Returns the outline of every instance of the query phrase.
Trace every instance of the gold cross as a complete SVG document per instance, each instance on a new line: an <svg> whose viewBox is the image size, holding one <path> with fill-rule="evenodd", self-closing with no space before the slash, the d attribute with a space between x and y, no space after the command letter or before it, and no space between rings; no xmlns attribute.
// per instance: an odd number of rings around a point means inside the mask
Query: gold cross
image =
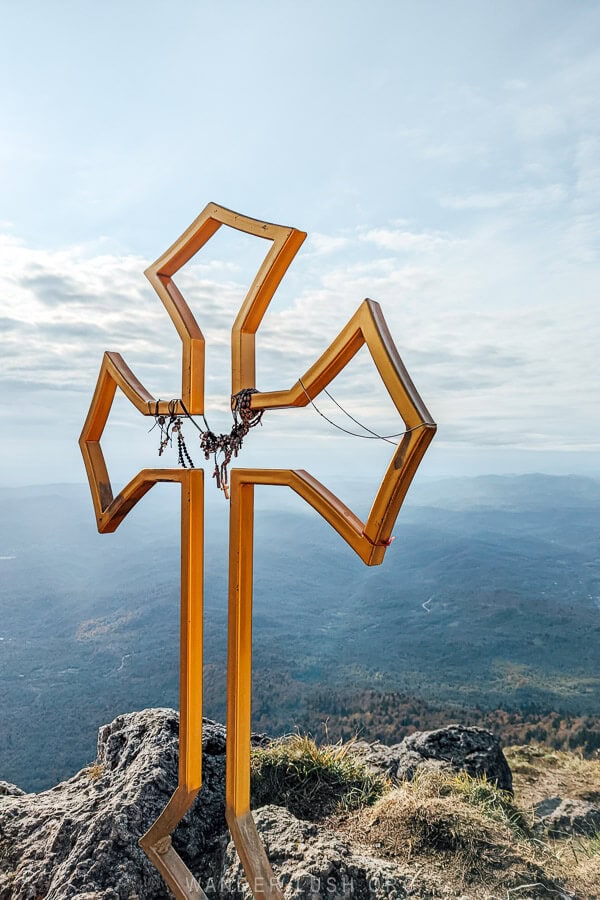
<svg viewBox="0 0 600 900"><path fill-rule="evenodd" d="M171 834L191 806L201 786L202 714L202 636L204 489L202 469L143 469L114 497L100 442L118 386L142 415L204 414L204 337L190 309L172 278L206 243L222 225L272 242L232 327L232 395L255 386L255 336L276 289L307 234L296 229L257 221L211 203L182 235L145 273L164 305L182 341L181 401L158 401L145 389L118 353L105 352L93 398L80 441L100 533L113 532L143 495L160 481L181 484L181 570L179 783L167 806L139 842L178 900L206 897L171 844ZM365 343L406 428L383 477L366 522L362 522L345 504L305 470L235 469L231 472L227 702L226 818L254 896L258 900L283 900L252 817L250 800L252 585L254 506L254 485L289 486L323 516L367 565L380 565L390 541L391 531L411 481L437 428L403 365L377 302L366 299L319 359L289 390L252 393L251 404L253 411L307 406L344 368Z"/></svg>

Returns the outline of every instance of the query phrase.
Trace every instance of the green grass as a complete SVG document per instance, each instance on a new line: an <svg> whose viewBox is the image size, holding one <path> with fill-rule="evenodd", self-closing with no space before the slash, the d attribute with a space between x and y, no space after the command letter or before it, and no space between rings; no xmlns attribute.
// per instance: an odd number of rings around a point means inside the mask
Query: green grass
<svg viewBox="0 0 600 900"><path fill-rule="evenodd" d="M318 747L314 740L306 736L292 735L252 751L251 765L252 783L252 800L254 808L271 803L284 806L298 817L311 820L319 819L336 812L352 810L373 804L389 787L389 782L381 776L371 771L348 752L352 744Z"/></svg>
<svg viewBox="0 0 600 900"><path fill-rule="evenodd" d="M438 796L453 795L478 808L489 818L506 826L518 836L529 836L531 832L530 824L523 810L516 805L511 794L499 788L484 777L480 778L473 778L465 772L458 772L455 776L442 780L438 789Z"/></svg>
<svg viewBox="0 0 600 900"><path fill-rule="evenodd" d="M600 856L600 832L597 833L589 838L588 837L587 845L587 849L590 856Z"/></svg>

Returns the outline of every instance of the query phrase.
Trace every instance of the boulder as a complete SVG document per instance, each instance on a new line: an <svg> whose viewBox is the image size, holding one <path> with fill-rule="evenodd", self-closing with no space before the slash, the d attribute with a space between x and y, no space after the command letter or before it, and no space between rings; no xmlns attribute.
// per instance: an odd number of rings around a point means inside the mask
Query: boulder
<svg viewBox="0 0 600 900"><path fill-rule="evenodd" d="M397 744L390 747L379 744L370 745L359 741L354 746L354 752L375 769L392 778L411 780L419 771L464 771L474 777L484 777L502 789L512 792L512 774L498 739L485 728L451 725L437 730L413 733Z"/></svg>
<svg viewBox="0 0 600 900"><path fill-rule="evenodd" d="M576 835L593 835L600 831L600 806L578 799L564 798L557 796L542 801L535 805L535 813L537 824L553 837L566 837Z"/></svg>
<svg viewBox="0 0 600 900"><path fill-rule="evenodd" d="M22 789L15 785L5 781L0 780L0 797L5 796L21 796L25 793Z"/></svg>
<svg viewBox="0 0 600 900"><path fill-rule="evenodd" d="M347 900L351 898L375 900L400 900L400 898L420 896L415 887L414 873L402 871L392 862L373 857L364 852L353 849L347 841L323 826L297 819L286 809L276 806L265 806L253 813L257 829L264 843L278 883L287 900ZM240 860L231 840L225 852L220 887L223 896L233 900L251 900L252 894L244 878Z"/></svg>
<svg viewBox="0 0 600 900"><path fill-rule="evenodd" d="M137 842L162 810L177 785L178 715L169 709L150 709L121 716L99 730L96 762L50 790L28 795L13 785L4 785L0 793L0 900L156 900L168 900L172 896ZM270 805L256 811L255 819L285 897L297 900L340 900L344 898L379 900L432 896L409 867L402 870L392 861L375 857L376 849L356 847L325 825L299 820L286 809ZM203 746L203 786L191 811L173 834L173 844L211 900L251 898L250 892L224 820L225 730L222 725L204 719ZM414 735L392 748L364 745L365 760L391 774L410 777L423 766L439 765L460 768L510 785L510 772L495 738L484 730L455 727ZM254 744L266 744L267 736L254 736Z"/></svg>
<svg viewBox="0 0 600 900"><path fill-rule="evenodd" d="M395 778L398 770L399 760L399 750L400 744L389 746L377 742L369 743L365 741L354 741L349 745L352 753L358 757L360 761L364 763L375 771L389 778Z"/></svg>
<svg viewBox="0 0 600 900"><path fill-rule="evenodd" d="M43 896L51 900L133 900L167 900L170 896L161 878L137 843L139 838L159 814L177 785L178 715L169 709L151 709L118 717L99 731L97 762L65 782L38 794L5 794L0 797L0 900L27 900ZM205 720L203 740L203 787L193 807L174 835L173 844L189 867L201 880L207 875L226 828L224 818L225 731L224 726Z"/></svg>

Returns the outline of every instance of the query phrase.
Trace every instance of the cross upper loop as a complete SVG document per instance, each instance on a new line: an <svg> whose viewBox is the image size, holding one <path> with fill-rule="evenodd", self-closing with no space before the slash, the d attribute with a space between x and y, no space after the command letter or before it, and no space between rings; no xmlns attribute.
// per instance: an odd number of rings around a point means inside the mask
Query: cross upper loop
<svg viewBox="0 0 600 900"><path fill-rule="evenodd" d="M249 407L255 413L269 409L305 406L341 372L363 345L367 346L387 390L407 429L384 475L366 522L352 532L352 540L337 527L332 503L345 510L343 517L347 522L357 517L320 484L319 512L335 527L368 565L380 562L391 538L391 530L416 469L437 428L401 360L378 303L367 298L323 354L290 389L265 392L255 390L255 336L274 292L307 234L298 229L261 222L210 203L186 231L145 273L162 301L182 340L182 398L169 401L156 400L144 387L118 353L105 353L96 390L80 440L100 530L114 530L135 501L140 474L114 499L100 442L117 386L143 415L175 414L189 417L204 413L204 338L192 312L172 277L224 225L273 242L246 295L232 329L232 398L244 389L252 390ZM159 480L177 480L177 470L162 470Z"/></svg>
<svg viewBox="0 0 600 900"><path fill-rule="evenodd" d="M145 270L145 274L163 303L182 341L182 385L181 398L192 415L204 413L204 337L189 306L173 280L173 276L200 250L222 225L271 241L272 245L258 271L246 295L232 328L232 396L243 389L255 387L256 374L255 355L255 336L277 287L306 237L306 233L295 228L258 221L210 202L198 217L163 255Z"/></svg>

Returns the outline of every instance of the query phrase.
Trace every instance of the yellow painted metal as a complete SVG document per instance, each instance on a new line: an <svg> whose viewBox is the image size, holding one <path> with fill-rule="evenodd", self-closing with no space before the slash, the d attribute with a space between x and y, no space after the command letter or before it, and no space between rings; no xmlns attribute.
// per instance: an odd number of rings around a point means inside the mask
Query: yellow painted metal
<svg viewBox="0 0 600 900"><path fill-rule="evenodd" d="M182 340L182 399L190 414L204 413L204 338L189 307L172 279L176 272L198 252L222 225L271 241L271 246L244 300L232 329L232 395L245 388L255 387L255 335L267 308L280 282L307 234L296 229L263 222L239 214L210 202L200 215L181 236L145 273L165 306Z"/></svg>
<svg viewBox="0 0 600 900"><path fill-rule="evenodd" d="M307 474L303 472L304 488L300 489L297 479L300 473L295 473L296 483L290 486L304 497L348 542L366 564L373 565L380 563L401 505L420 462L435 433L436 426L405 368L391 337L378 303L366 298L340 333L317 361L290 390L253 394L251 404L253 409L266 409L307 406L347 365L362 346L367 346L384 383L408 431L399 442L380 485L366 523L362 523L345 505Z"/></svg>
<svg viewBox="0 0 600 900"><path fill-rule="evenodd" d="M171 845L171 834L192 805L202 784L202 667L203 648L202 639L203 617L203 470L182 470L181 523L180 686L180 713L178 786L164 811L140 840L140 844L179 900L185 900L192 896L205 897L188 868Z"/></svg>
<svg viewBox="0 0 600 900"><path fill-rule="evenodd" d="M204 413L204 337L172 276L224 225L272 242L232 327L232 394L246 388L255 388L255 336L272 297L306 235L297 229L260 222L211 203L163 256L147 269L146 275L160 297L182 340L182 384L180 401L157 401L142 385L118 353L105 353L92 402L80 439L99 531L112 533L139 500L158 482L175 482L181 485L180 725L178 786L165 809L139 842L179 900L206 897L171 844L171 834L191 806L201 785L203 536L203 471L193 469L142 469L115 498L100 443L118 387L144 417L171 412L197 414ZM232 469L231 476L229 576L227 759L226 814L231 833L256 900L283 900L250 811L250 749L251 731L253 538L255 485L289 487L311 505L368 565L380 565L390 541L391 531L413 476L437 428L399 357L378 303L366 299L325 352L290 389L252 394L251 408L266 410L306 406L335 378L365 344L407 429L399 442L381 482L365 523L322 484L304 470Z"/></svg>
<svg viewBox="0 0 600 900"><path fill-rule="evenodd" d="M282 895L256 828L250 809L251 696L252 690L252 587L253 565L254 488L252 481L245 482L240 479L240 470L233 470L231 481L229 579L228 649L226 779L226 818L246 875L256 900L282 900Z"/></svg>

